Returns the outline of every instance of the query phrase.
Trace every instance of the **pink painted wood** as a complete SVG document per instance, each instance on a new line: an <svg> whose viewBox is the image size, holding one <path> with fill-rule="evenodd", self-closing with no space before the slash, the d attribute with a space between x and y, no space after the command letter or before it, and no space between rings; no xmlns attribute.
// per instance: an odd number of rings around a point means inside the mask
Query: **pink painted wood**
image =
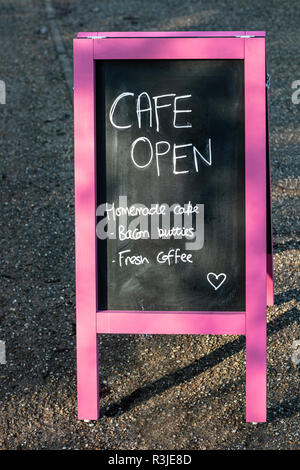
<svg viewBox="0 0 300 470"><path fill-rule="evenodd" d="M269 306L273 306L274 304L274 290L273 271L273 253L268 253L267 256L267 305Z"/></svg>
<svg viewBox="0 0 300 470"><path fill-rule="evenodd" d="M252 422L266 422L266 162L266 128L265 41L262 37L245 40L245 143L246 165L246 420Z"/></svg>
<svg viewBox="0 0 300 470"><path fill-rule="evenodd" d="M265 31L217 31L213 32L209 31L164 31L166 32L158 31L148 31L138 32L126 31L124 32L80 32L77 36L78 38L103 36L108 38L125 37L167 37L230 37L234 37L244 35L252 35L261 37L265 37Z"/></svg>
<svg viewBox="0 0 300 470"><path fill-rule="evenodd" d="M94 75L93 40L83 40L75 39L74 44L74 124L75 146L75 237L76 271L76 298L77 364L78 412L79 419L98 419L98 360L96 322L96 248L95 225L96 221L95 170L95 128L94 105Z"/></svg>
<svg viewBox="0 0 300 470"><path fill-rule="evenodd" d="M269 205L269 216L270 220L268 220L269 227L270 233L268 234L269 238L268 242L269 241L271 248L267 253L267 306L274 306L274 284L273 277L274 279L273 266L273 245L272 222L272 202L271 179L270 151L269 126L269 117L268 112L269 114L268 97L268 90L266 90L266 102L267 124L267 131L266 129L267 135L267 165L269 172L269 187L270 189L267 200L267 204Z"/></svg>
<svg viewBox="0 0 300 470"><path fill-rule="evenodd" d="M234 38L187 38L122 38L100 39L94 41L94 57L96 60L115 59L121 60L126 59L197 59L199 58L206 59L214 58L217 59L244 59L244 39Z"/></svg>
<svg viewBox="0 0 300 470"><path fill-rule="evenodd" d="M191 312L163 312L159 311L155 312L117 311L100 311L97 316L97 333L137 334L220 334L241 335L245 335L245 313L236 313L221 312L215 313L203 312L199 313Z"/></svg>
<svg viewBox="0 0 300 470"><path fill-rule="evenodd" d="M100 40L78 38L74 40L74 100L75 122L75 180L76 226L77 339L78 411L79 419L98 419L98 400L97 333L218 334L246 334L247 360L246 388L247 392L247 421L264 421L266 413L266 216L266 193L265 142L266 138L265 115L265 43L263 38L240 39L231 37L235 32L227 32L228 38L213 37L214 33L206 33L207 37L201 39L189 36L203 34L198 32L190 33L181 33L185 38L164 37L160 38L141 37L152 33L130 33L131 39L117 39L125 33L114 33L115 38ZM138 59L223 58L245 59L245 109L246 209L246 312L116 312L110 311L96 312L96 252L95 149L94 60L105 59ZM99 36L107 33L81 33ZM178 33L154 33L160 36ZM263 32L257 32L259 36L264 36Z"/></svg>

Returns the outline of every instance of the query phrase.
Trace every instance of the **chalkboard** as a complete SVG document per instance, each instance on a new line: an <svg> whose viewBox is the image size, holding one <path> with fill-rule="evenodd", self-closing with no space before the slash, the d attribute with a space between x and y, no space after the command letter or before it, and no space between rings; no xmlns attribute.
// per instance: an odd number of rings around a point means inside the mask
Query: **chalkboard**
<svg viewBox="0 0 300 470"><path fill-rule="evenodd" d="M106 60L96 61L97 223L97 249L98 309L152 311L245 311L245 175L244 68L243 60L226 59L196 60ZM168 221L162 213L170 208L170 232L164 232L157 229ZM146 210L138 220L138 207ZM126 221L123 214L134 206ZM186 220L178 213L186 210Z"/></svg>

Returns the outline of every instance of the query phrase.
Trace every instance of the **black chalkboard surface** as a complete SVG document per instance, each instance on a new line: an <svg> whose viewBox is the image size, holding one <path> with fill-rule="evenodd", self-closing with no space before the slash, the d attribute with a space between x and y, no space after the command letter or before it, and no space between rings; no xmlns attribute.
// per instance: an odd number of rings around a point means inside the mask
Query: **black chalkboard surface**
<svg viewBox="0 0 300 470"><path fill-rule="evenodd" d="M244 126L244 72L242 60L212 60L116 60L96 61L97 197L98 206L108 203L110 218L115 214L115 225L105 225L110 238L98 240L98 310L231 311L245 311L245 149ZM158 212L162 207L195 208L195 212L185 222L171 210L169 238L153 238L154 233L158 233L157 222L162 223L162 216L144 217L143 222L148 221L148 235L144 225L134 227L145 237L140 239L120 239L126 235L134 236L125 230L137 215L127 217L127 225L120 228L125 219L121 219L113 210L123 205L129 207L140 204L147 208L155 207ZM102 233L108 214L98 210L97 234ZM191 229L184 233L178 229Z"/></svg>

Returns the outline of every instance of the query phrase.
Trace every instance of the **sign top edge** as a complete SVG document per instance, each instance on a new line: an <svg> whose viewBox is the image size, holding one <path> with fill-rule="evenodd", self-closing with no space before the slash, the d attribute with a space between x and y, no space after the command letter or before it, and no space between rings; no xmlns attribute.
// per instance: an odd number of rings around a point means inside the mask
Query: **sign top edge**
<svg viewBox="0 0 300 470"><path fill-rule="evenodd" d="M266 37L266 31L170 31L166 32L160 31L151 31L147 32L143 31L135 31L113 32L79 32L76 37L80 39L87 38L85 39L122 38L166 38L170 37L191 38L195 37L214 38L222 37L224 38L239 37L243 36L250 37Z"/></svg>

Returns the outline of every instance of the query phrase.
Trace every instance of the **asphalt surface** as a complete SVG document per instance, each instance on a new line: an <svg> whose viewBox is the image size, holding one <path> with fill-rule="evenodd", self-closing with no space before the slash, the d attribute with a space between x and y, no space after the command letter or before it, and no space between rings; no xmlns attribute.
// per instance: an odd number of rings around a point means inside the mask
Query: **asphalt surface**
<svg viewBox="0 0 300 470"><path fill-rule="evenodd" d="M88 2L57 0L53 2L59 28L68 56L72 61L72 41L78 31L181 30L267 30L268 69L271 76L270 101L270 129L275 279L275 306L268 309L268 423L245 423L245 341L243 337L227 336L167 336L103 335L99 337L101 416L97 422L86 423L76 420L74 229L73 160L73 113L71 100L51 32L43 0L0 0L0 79L5 81L7 90L6 105L0 105L1 211L0 339L6 342L7 364L0 364L0 447L4 449L300 449L300 432L299 367L292 360L292 343L300 339L299 322L299 193L299 118L300 106L292 103L292 81L299 80L300 6L299 1L181 1L93 0Z"/></svg>

